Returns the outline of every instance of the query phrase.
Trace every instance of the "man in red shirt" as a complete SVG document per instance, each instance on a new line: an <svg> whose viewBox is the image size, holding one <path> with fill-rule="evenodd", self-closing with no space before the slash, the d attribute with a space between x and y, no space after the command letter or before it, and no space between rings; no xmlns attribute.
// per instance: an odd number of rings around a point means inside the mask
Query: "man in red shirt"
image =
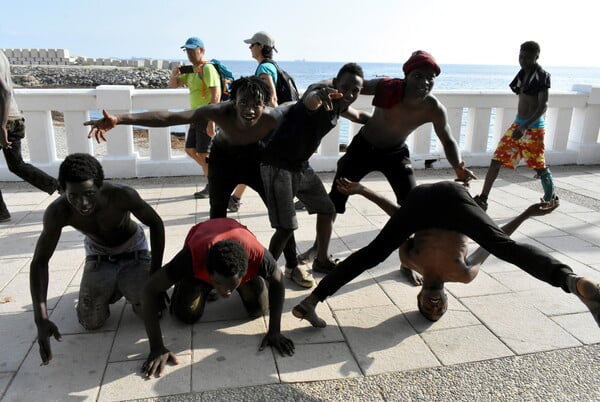
<svg viewBox="0 0 600 402"><path fill-rule="evenodd" d="M285 291L281 278L281 273L273 257L248 229L233 219L219 218L197 224L190 229L182 249L169 263L152 275L145 287L143 299L144 321L150 344L150 353L142 368L146 376L161 375L167 362L178 363L177 357L164 346L158 316L158 295L174 285L170 309L172 313L183 322L191 324L197 321L202 315L209 292L214 288L221 297L229 298L235 289L237 290L250 317L254 319L269 310L269 329L258 350L262 350L268 345L274 346L282 355L294 353L294 343L280 333L280 323ZM268 292L264 282L268 282Z"/></svg>

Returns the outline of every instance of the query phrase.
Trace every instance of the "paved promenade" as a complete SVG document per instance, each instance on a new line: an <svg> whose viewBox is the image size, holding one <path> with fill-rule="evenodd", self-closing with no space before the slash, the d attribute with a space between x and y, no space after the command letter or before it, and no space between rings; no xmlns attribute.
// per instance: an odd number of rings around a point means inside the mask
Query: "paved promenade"
<svg viewBox="0 0 600 402"><path fill-rule="evenodd" d="M529 276L515 267L490 256L473 284L448 284L449 310L441 320L433 324L420 315L415 301L419 289L410 285L399 275L397 254L358 278L317 308L329 326L317 330L291 316L290 309L309 292L287 281L282 331L296 343L296 355L283 358L272 350L256 351L266 330L269 317L247 320L238 295L208 304L202 321L192 326L181 325L168 315L161 320L166 346L178 355L181 364L168 367L162 378L145 380L139 372L149 348L143 326L123 300L112 306L110 319L102 330L87 332L78 324L75 313L84 257L82 235L70 228L65 230L50 264L49 309L62 334L63 342L52 341L54 358L48 366L40 366L29 288L29 264L42 224L43 210L56 196L49 196L24 183L0 183L13 220L0 225L0 397L2 401L59 401L170 400L234 401L249 400L290 401L428 401L519 400L600 401L600 329L579 299ZM600 280L600 166L570 166L552 168L562 205L550 215L526 221L513 237L539 246L572 267L576 273ZM192 193L203 186L198 176L118 181L134 186L164 219L167 239L165 261L176 255L190 226L208 218L208 200L193 200ZM337 219L329 252L342 259L371 240L387 220L385 213L359 195L350 198L348 212ZM515 172L503 170L492 192L488 214L502 224L541 197L541 183L532 179L532 171L521 167ZM256 193L248 190L239 213L230 215L242 221L266 246L272 233L265 210ZM298 247L303 251L313 242L315 217L299 212ZM417 180L422 183L454 178L449 170L417 170ZM393 194L383 176L373 174L364 180L370 187L392 198ZM475 169L480 179L472 184L471 194L479 193L486 169ZM333 174L322 174L327 186Z"/></svg>

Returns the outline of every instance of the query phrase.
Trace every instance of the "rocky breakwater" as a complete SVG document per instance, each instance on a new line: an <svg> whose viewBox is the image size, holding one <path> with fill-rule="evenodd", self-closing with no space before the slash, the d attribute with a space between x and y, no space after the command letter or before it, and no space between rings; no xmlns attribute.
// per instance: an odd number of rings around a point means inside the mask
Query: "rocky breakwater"
<svg viewBox="0 0 600 402"><path fill-rule="evenodd" d="M17 87L34 88L91 88L101 85L131 85L137 88L167 88L171 71L165 69L161 69L105 66L107 67L89 66L31 66L11 66L11 71L14 83Z"/></svg>

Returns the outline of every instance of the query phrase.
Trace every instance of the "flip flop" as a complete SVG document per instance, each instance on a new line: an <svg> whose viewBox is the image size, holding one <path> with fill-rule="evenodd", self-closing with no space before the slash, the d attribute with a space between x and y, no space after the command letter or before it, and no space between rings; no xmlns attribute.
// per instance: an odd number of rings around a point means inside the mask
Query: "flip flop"
<svg viewBox="0 0 600 402"><path fill-rule="evenodd" d="M318 317L316 313L314 308L308 307L305 302L301 302L292 309L292 314L297 318L301 319L306 319L313 327L318 328L323 328L327 325L325 321Z"/></svg>

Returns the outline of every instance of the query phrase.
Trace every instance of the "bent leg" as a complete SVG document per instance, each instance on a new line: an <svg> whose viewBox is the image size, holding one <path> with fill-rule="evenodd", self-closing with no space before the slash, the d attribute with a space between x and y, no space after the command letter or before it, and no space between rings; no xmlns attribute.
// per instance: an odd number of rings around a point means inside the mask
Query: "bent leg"
<svg viewBox="0 0 600 402"><path fill-rule="evenodd" d="M143 285L146 283L150 276L150 265L151 261L149 253L147 256L142 257L127 262L122 266L117 275L117 286L120 292L132 306L133 310L138 316L142 317L142 299Z"/></svg>
<svg viewBox="0 0 600 402"><path fill-rule="evenodd" d="M240 286L237 289L249 317L254 318L258 317L264 314L268 311L269 305L267 288L263 280L260 276L256 276Z"/></svg>
<svg viewBox="0 0 600 402"><path fill-rule="evenodd" d="M21 148L21 139L18 137L13 137L9 132L9 141L12 141L11 148L2 148L9 171L16 175L37 188L51 195L58 189L58 180L49 175L40 169L24 161L22 157Z"/></svg>
<svg viewBox="0 0 600 402"><path fill-rule="evenodd" d="M117 301L122 297L117 288L117 275L118 267L110 263L95 260L91 261L86 261L80 287L78 303L76 309L79 322L85 328L89 330L97 329L103 326L110 315L109 305Z"/></svg>
<svg viewBox="0 0 600 402"><path fill-rule="evenodd" d="M180 280L174 287L171 299L170 309L171 313L181 321L188 324L192 324L199 320L203 314L207 298L212 286L200 281Z"/></svg>

